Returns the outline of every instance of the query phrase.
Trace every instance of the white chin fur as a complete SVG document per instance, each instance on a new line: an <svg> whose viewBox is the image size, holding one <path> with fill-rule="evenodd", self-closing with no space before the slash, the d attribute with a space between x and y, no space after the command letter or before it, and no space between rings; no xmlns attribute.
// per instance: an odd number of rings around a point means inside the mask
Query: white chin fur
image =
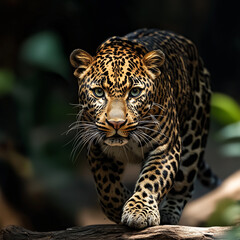
<svg viewBox="0 0 240 240"><path fill-rule="evenodd" d="M107 145L112 146L122 146L128 143L128 139L124 138L108 138L104 141Z"/></svg>

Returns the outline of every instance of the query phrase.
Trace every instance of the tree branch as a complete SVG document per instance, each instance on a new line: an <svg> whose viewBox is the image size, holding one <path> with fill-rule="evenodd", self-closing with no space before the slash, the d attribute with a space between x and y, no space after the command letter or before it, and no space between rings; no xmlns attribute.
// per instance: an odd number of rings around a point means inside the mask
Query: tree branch
<svg viewBox="0 0 240 240"><path fill-rule="evenodd" d="M230 229L230 227L211 227L207 228L172 225L167 225L151 227L141 230L135 230L124 226L111 224L113 225L95 225L83 227L76 227L70 228L66 230L49 232L35 232L16 226L10 226L0 231L0 240L26 240L24 239L33 240L60 240L64 239L75 240L79 239L83 240L88 239L97 240L128 239L141 240L139 239L170 240L180 240L184 239L193 240L206 240L214 239L218 236L220 236L226 231Z"/></svg>

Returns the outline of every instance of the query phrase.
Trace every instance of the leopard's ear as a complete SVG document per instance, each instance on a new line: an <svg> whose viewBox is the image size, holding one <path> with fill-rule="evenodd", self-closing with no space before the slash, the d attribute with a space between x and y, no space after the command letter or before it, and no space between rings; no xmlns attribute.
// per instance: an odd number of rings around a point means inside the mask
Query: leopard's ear
<svg viewBox="0 0 240 240"><path fill-rule="evenodd" d="M149 75L154 79L161 74L160 68L163 64L165 60L165 55L162 51L158 49L159 50L154 50L149 52L144 56L143 61L143 62L147 68Z"/></svg>
<svg viewBox="0 0 240 240"><path fill-rule="evenodd" d="M70 56L70 62L73 67L77 68L74 73L74 75L78 77L83 71L87 69L92 62L93 61L93 57L88 53L86 51L79 49L77 49L73 51Z"/></svg>

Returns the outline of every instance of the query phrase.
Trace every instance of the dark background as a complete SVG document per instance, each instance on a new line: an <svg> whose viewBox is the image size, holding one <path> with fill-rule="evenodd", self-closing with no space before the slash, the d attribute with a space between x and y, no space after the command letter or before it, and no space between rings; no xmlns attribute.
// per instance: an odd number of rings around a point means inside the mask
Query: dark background
<svg viewBox="0 0 240 240"><path fill-rule="evenodd" d="M70 123L74 121L77 111L70 103L77 104L77 83L72 74L73 70L68 61L71 51L78 47L94 55L99 44L109 37L116 35L121 36L139 28L156 28L173 31L183 35L195 42L204 61L212 76L212 88L214 92L221 92L232 97L236 102L240 102L239 60L240 54L239 8L236 1L210 0L120 0L89 0L85 1L75 0L0 0L0 163L0 193L10 209L15 213L15 222L32 229L45 230L61 229L76 224L84 225L95 221L87 220L83 216L89 216L95 207L99 211L92 181L88 174L88 169L83 159L84 153L80 154L78 162L71 162L71 156L72 143L67 144L74 136L62 134L67 131ZM210 141L210 150L208 154L214 164L220 166L218 172L223 178L227 176L240 166L234 157L232 161L232 167L223 170L226 159L216 154L218 146ZM0 227L5 225L9 222L0 218ZM218 129L220 124L216 123L211 129ZM131 177L125 181L132 182ZM99 221L105 220L102 215ZM89 209L86 214L84 209ZM95 220L98 218L93 214Z"/></svg>

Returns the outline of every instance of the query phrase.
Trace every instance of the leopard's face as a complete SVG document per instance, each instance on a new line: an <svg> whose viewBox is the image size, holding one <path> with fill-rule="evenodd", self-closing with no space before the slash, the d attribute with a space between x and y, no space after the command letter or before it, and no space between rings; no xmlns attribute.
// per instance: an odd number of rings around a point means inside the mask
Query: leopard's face
<svg viewBox="0 0 240 240"><path fill-rule="evenodd" d="M140 45L121 38L112 38L106 42L99 48L95 57L91 56L82 50L75 50L72 54L70 59L73 66L77 67L75 74L79 80L79 101L82 108L80 124L82 127L82 133L92 141L103 142L108 145L113 146L122 146L128 143L129 139L134 138L139 125L144 118L151 109L154 99L154 81L160 73L159 67L161 66L164 60L164 54L159 50L147 53L145 48Z"/></svg>

